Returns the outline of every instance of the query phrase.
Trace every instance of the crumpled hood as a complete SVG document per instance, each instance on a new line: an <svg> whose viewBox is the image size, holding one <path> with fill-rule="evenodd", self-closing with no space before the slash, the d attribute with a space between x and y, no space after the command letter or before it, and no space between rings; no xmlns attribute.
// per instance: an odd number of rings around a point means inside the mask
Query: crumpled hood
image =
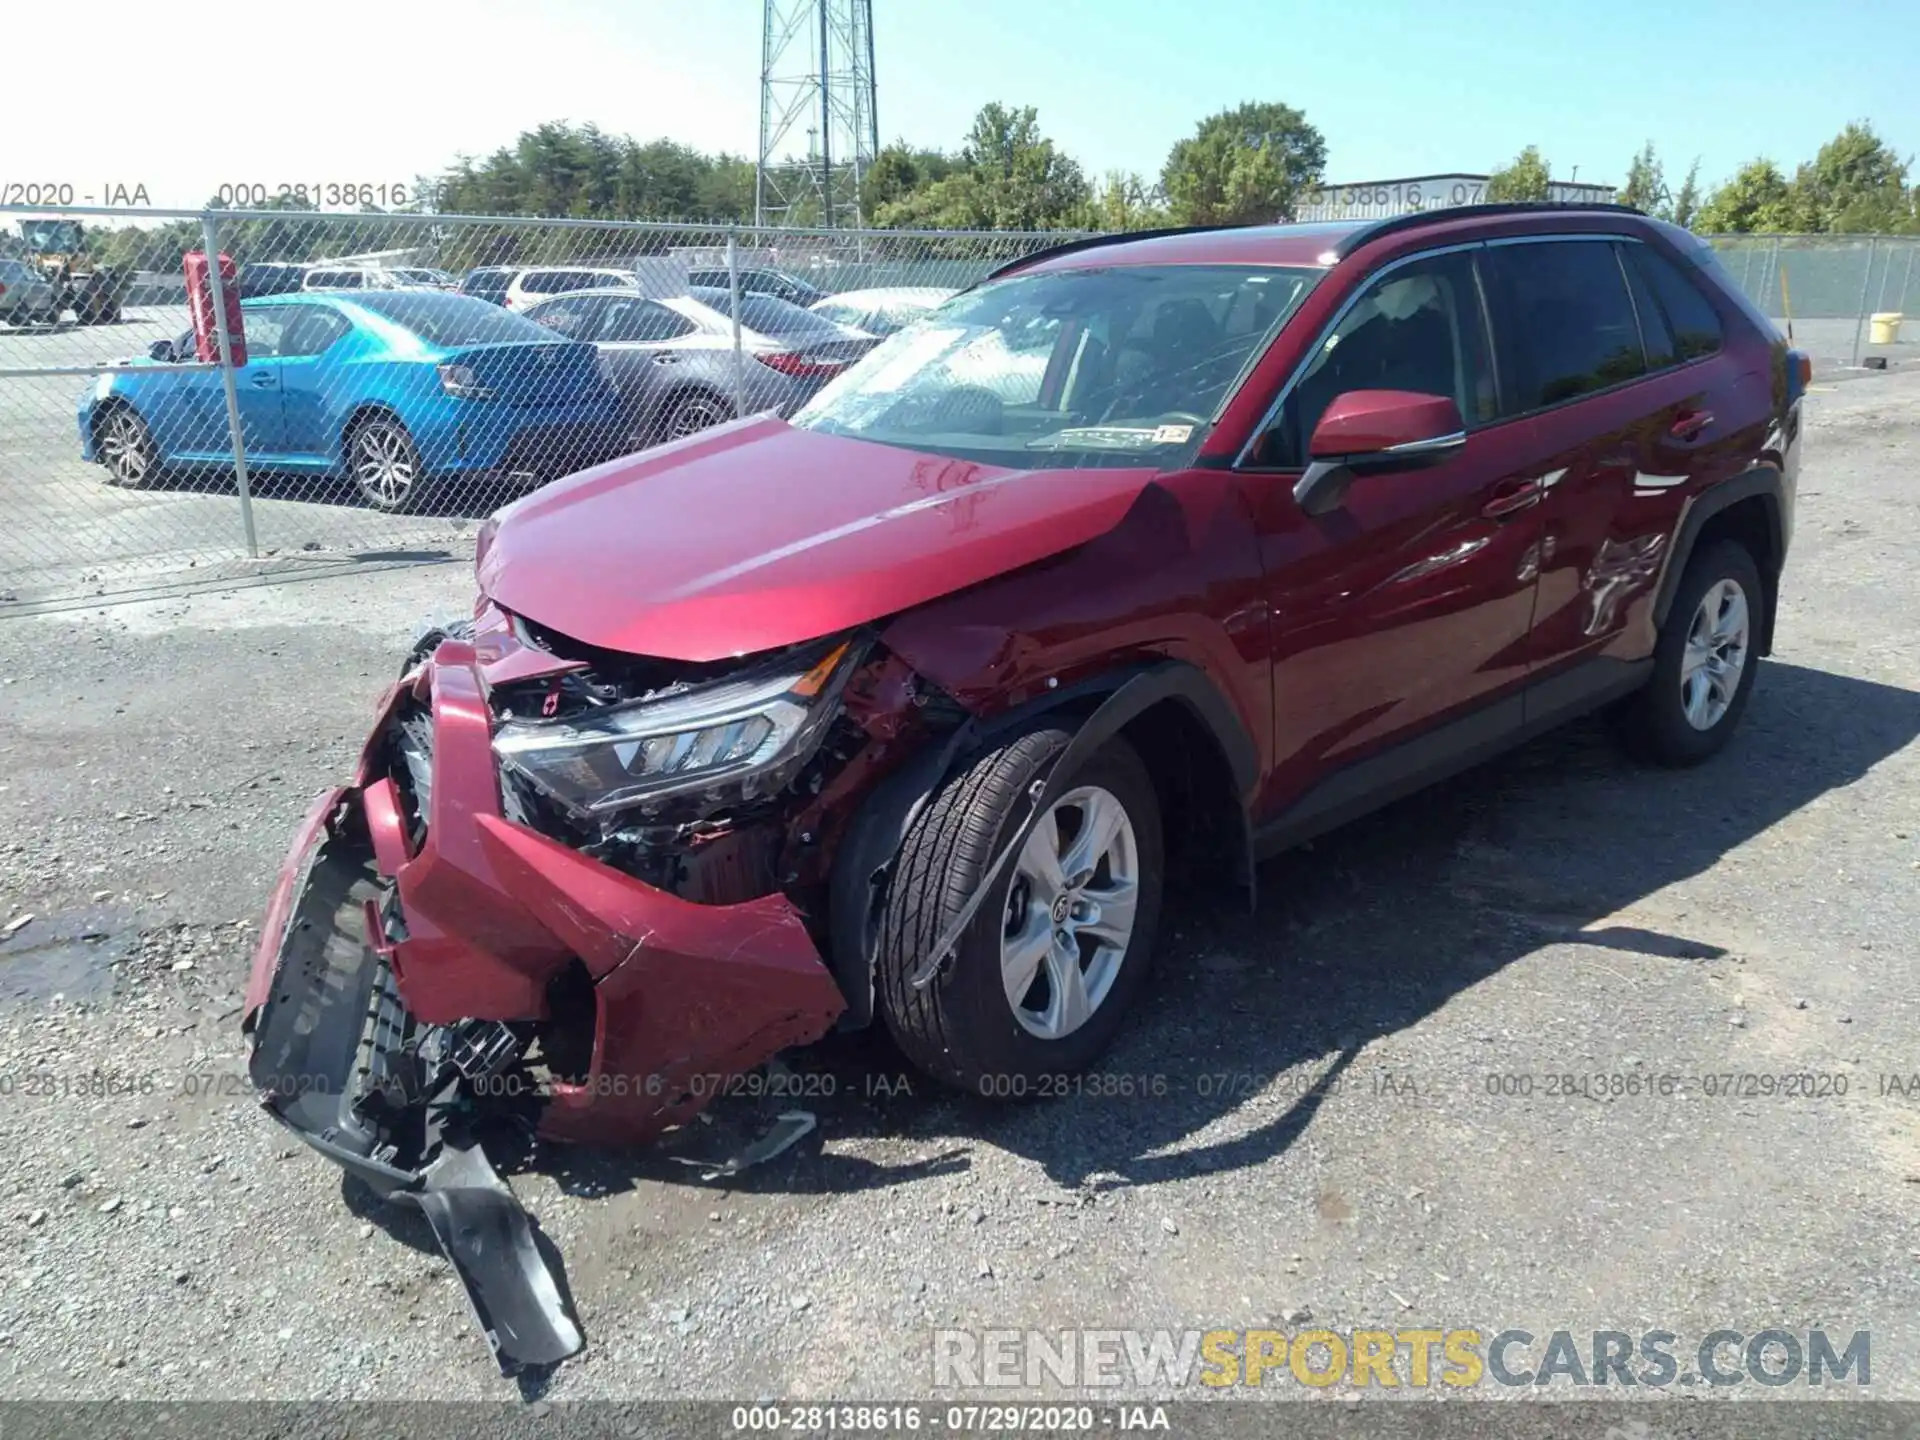
<svg viewBox="0 0 1920 1440"><path fill-rule="evenodd" d="M689 662L705 662L794 644L890 614L1078 546L1113 528L1158 472L1148 467L1012 470L805 430L760 416L567 477L502 510L477 564L480 589L503 608L593 646Z"/></svg>

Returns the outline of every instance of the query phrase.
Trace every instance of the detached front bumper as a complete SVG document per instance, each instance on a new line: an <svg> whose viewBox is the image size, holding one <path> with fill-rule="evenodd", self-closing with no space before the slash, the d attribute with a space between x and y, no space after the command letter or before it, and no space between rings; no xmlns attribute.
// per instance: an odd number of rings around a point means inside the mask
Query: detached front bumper
<svg viewBox="0 0 1920 1440"><path fill-rule="evenodd" d="M523 1212L488 1164L473 1135L490 1111L525 1120L546 1138L631 1145L692 1117L721 1087L717 1082L826 1032L844 1005L793 904L777 893L735 905L697 905L642 882L504 816L491 743L488 685L564 670L566 663L516 642L501 626L465 640L444 640L432 658L388 694L352 784L320 795L299 827L270 903L244 1006L252 1078L270 1114L379 1192L421 1207L465 1286L504 1370L554 1363L581 1346ZM430 705L432 744L424 833L408 817L387 734L408 703Z"/></svg>

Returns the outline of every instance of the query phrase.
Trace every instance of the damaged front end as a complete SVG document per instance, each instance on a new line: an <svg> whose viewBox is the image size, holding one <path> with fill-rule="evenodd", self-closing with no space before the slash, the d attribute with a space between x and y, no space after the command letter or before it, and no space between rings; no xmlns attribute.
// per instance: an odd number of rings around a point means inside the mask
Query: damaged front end
<svg viewBox="0 0 1920 1440"><path fill-rule="evenodd" d="M902 728L926 722L904 668L852 636L733 665L687 666L595 651L484 605L474 625L429 637L386 697L351 785L321 795L301 825L271 901L245 1007L252 1079L273 1117L381 1194L419 1207L458 1273L504 1372L557 1363L583 1344L525 1214L487 1160L479 1136L500 1118L550 1140L632 1145L689 1119L733 1077L826 1032L846 1006L826 964L827 849L866 787L906 745Z"/></svg>

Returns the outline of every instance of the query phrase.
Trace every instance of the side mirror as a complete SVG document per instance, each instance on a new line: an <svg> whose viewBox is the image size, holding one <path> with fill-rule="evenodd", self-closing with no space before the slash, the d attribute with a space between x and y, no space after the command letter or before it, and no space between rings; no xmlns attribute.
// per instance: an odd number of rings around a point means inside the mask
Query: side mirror
<svg viewBox="0 0 1920 1440"><path fill-rule="evenodd" d="M174 363L176 358L173 342L167 338L153 341L149 346L147 353L151 360L162 363Z"/></svg>
<svg viewBox="0 0 1920 1440"><path fill-rule="evenodd" d="M1465 428L1457 406L1451 398L1409 391L1355 390L1338 395L1320 417L1309 443L1310 464L1294 487L1295 500L1308 515L1323 515L1339 504L1356 475L1418 468L1438 463L1465 445Z"/></svg>

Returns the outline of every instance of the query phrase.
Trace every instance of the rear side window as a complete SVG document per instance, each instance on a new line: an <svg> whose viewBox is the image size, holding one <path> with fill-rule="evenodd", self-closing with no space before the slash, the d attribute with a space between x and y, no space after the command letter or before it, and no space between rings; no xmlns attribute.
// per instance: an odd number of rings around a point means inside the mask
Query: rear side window
<svg viewBox="0 0 1920 1440"><path fill-rule="evenodd" d="M616 299L609 303L596 339L607 342L661 342L691 334L698 328L692 321L654 302L641 299Z"/></svg>
<svg viewBox="0 0 1920 1440"><path fill-rule="evenodd" d="M601 302L590 300L555 300L542 303L525 312L527 318L570 339L580 340L589 339L599 321Z"/></svg>
<svg viewBox="0 0 1920 1440"><path fill-rule="evenodd" d="M345 319L333 311L317 307L302 307L299 312L287 325L281 337L280 354L285 357L317 356L325 351L351 328Z"/></svg>
<svg viewBox="0 0 1920 1440"><path fill-rule="evenodd" d="M1645 245L1628 247L1630 261L1655 294L1672 333L1677 359L1684 361L1715 353L1722 347L1722 327L1718 313L1693 282L1663 255Z"/></svg>
<svg viewBox="0 0 1920 1440"><path fill-rule="evenodd" d="M1561 403L1646 374L1647 362L1626 280L1613 245L1605 241L1553 241L1499 246L1489 251L1504 294L1504 326L1513 356L1513 411L1525 411Z"/></svg>

